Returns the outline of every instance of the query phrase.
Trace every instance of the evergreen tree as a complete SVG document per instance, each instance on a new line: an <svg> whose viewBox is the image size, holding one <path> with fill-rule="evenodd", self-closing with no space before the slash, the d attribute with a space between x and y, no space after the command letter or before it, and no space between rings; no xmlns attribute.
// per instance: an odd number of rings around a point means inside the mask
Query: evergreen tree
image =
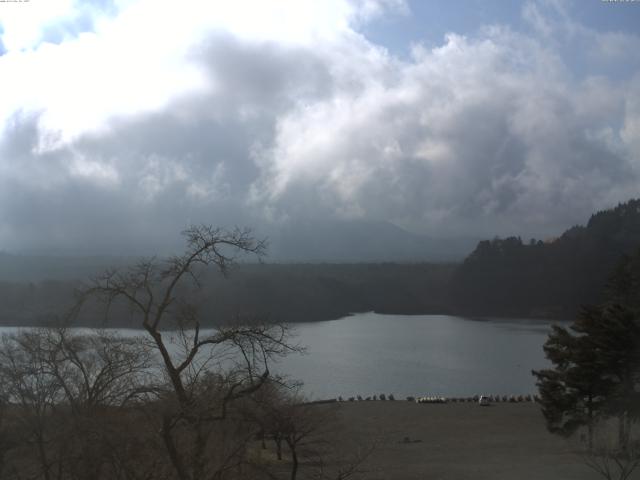
<svg viewBox="0 0 640 480"><path fill-rule="evenodd" d="M608 284L605 303L598 306L584 307L568 330L555 325L544 347L547 358L552 362L552 368L534 372L540 392L542 408L549 431L569 436L580 426L588 426L590 448L594 423L601 417L615 417L619 419L619 447L624 450L628 446L631 423L640 417L640 304L638 290L640 275L640 250L632 257L625 256L615 270Z"/></svg>
<svg viewBox="0 0 640 480"><path fill-rule="evenodd" d="M543 414L550 432L569 436L582 426L587 426L590 447L592 442L593 427L597 419L602 413L605 400L612 387L612 381L602 374L603 364L598 350L593 348L592 338L583 332L590 331L592 326L598 323L600 315L599 309L591 307L583 309L569 331L565 327L554 326L544 346L545 354L554 366L553 368L532 372L537 378Z"/></svg>

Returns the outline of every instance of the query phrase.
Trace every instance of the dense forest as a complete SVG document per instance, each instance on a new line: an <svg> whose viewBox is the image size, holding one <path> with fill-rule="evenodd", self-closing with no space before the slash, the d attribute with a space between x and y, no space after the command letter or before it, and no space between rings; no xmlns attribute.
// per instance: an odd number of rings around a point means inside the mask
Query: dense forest
<svg viewBox="0 0 640 480"><path fill-rule="evenodd" d="M631 200L612 209L595 213L585 226L574 226L555 239L523 241L518 237L480 241L476 248L461 264L445 263L347 263L296 264L252 263L239 264L225 277L214 271L203 272L202 289L191 294L208 325L219 325L240 317L266 319L289 322L305 322L339 318L353 312L371 311L401 314L456 314L480 316L509 316L555 318L572 318L581 305L598 303L608 276L622 255L633 253L640 245L640 200ZM0 256L4 277L23 280L0 281L0 323L6 325L38 324L65 315L73 303L73 292L87 279L105 269L109 262L120 268L135 260L118 258L94 258L84 262L71 258L65 268L60 270L60 263L44 258L5 255ZM109 326L126 326L137 322L135 315L122 306L115 305L110 311ZM89 305L75 321L84 325L103 325L106 319L98 305ZM34 271L36 263L51 279L27 282L27 271Z"/></svg>
<svg viewBox="0 0 640 480"><path fill-rule="evenodd" d="M456 311L469 314L481 315L572 318L581 305L599 303L605 285L610 274L623 255L633 253L640 245L640 200L631 200L610 210L601 211L591 216L586 226L574 226L555 239L543 241L533 239L526 243L518 237L482 241L455 272L450 288Z"/></svg>

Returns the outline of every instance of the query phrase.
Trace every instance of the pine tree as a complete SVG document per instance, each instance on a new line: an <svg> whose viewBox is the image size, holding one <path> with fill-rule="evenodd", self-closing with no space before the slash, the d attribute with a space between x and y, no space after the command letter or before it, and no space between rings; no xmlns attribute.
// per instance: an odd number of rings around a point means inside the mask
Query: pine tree
<svg viewBox="0 0 640 480"><path fill-rule="evenodd" d="M598 306L584 307L568 330L555 325L544 346L545 354L552 364L553 368L532 372L536 376L541 398L542 409L549 431L564 435L570 435L582 426L587 426L589 434L589 444L591 448L593 428L596 421L603 417L615 417L619 419L619 446L623 451L627 448L631 423L640 417L640 288L640 250L632 257L624 257L614 272L608 284L605 303Z"/></svg>
<svg viewBox="0 0 640 480"><path fill-rule="evenodd" d="M586 426L588 430L589 446L592 444L594 424L602 413L605 401L612 388L612 381L602 375L603 363L598 351L592 344L592 338L583 332L590 330L592 326L598 323L600 311L592 307L583 309L569 331L565 327L554 326L544 346L545 354L554 367L550 369L532 372L537 378L543 414L550 432L569 436L582 426Z"/></svg>

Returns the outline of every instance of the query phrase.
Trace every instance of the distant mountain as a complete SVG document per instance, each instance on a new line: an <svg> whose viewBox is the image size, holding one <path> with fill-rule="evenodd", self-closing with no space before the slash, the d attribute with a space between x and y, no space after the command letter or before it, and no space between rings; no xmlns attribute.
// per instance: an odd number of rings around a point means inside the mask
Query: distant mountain
<svg viewBox="0 0 640 480"><path fill-rule="evenodd" d="M640 199L634 199L609 210L600 211L591 216L586 226L576 226L569 229L557 239L545 242L533 240L525 245L519 237L481 241L473 251L458 268L453 278L451 289L453 302L460 312L481 315L542 316L546 317L571 318L581 305L598 303L611 272L624 255L628 255L640 248Z"/></svg>
<svg viewBox="0 0 640 480"><path fill-rule="evenodd" d="M208 324L223 323L239 315L299 322L335 319L358 311L374 311L390 313L441 313L447 311L448 285L455 266L446 260L461 260L474 246L475 240L440 240L413 234L391 224L382 222L328 222L297 222L279 230L256 229L256 237L267 236L269 242L268 255L263 264L240 264L228 279L223 278L213 269L203 278L203 289L197 302ZM138 257L128 256L19 255L0 253L0 325L31 325L65 315L73 303L73 291L81 283L111 267L125 267L134 263ZM105 316L98 306L87 305L77 320L81 325L100 325ZM111 325L136 325L129 309L113 307Z"/></svg>
<svg viewBox="0 0 640 480"><path fill-rule="evenodd" d="M329 262L333 263L348 262L352 263L363 262L401 262L432 261L441 262L460 261L471 252L478 239L468 238L436 238L415 234L387 222L361 221L333 221L292 222L279 229L269 232L269 261L282 262Z"/></svg>
<svg viewBox="0 0 640 480"><path fill-rule="evenodd" d="M449 262L460 261L471 252L478 240L474 238L451 238L441 239L414 234L387 222L357 221L337 221L322 221L292 222L280 228L264 226L255 229L256 236L260 238L266 237L269 245L265 261L277 263L320 263L435 262ZM114 255L74 255L70 253L13 254L0 252L0 281L11 282L37 282L45 280L72 280L85 279L111 267L125 266L135 262L138 256Z"/></svg>
<svg viewBox="0 0 640 480"><path fill-rule="evenodd" d="M640 248L640 200L632 200L613 209L595 213L585 226L574 226L554 240L524 242L518 237L481 241L462 263L444 263L446 259L461 257L472 248L467 240L440 240L413 234L384 222L313 222L293 224L278 231L268 232L270 244L267 264L240 264L227 280L211 269L203 279L203 290L186 294L195 295L202 314L208 324L222 323L238 316L276 319L297 322L338 318L352 312L369 311L412 314L427 313L498 316L571 318L581 305L598 303L610 273L623 256ZM135 257L55 257L0 254L0 325L31 325L68 310L77 283L111 266L124 266L133 262ZM83 325L97 325L105 319L99 308L88 308L77 321ZM136 324L129 309L112 309L113 325ZM427 258L438 263L419 263Z"/></svg>

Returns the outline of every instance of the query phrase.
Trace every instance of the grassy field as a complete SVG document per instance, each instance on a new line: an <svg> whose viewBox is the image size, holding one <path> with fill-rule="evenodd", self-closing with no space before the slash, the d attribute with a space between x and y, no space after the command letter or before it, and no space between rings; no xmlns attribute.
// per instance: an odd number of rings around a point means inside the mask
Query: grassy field
<svg viewBox="0 0 640 480"><path fill-rule="evenodd" d="M500 403L485 407L470 403L456 404L417 404L404 401L339 403L335 408L344 430L343 439L351 444L367 445L374 442L378 445L362 467L367 471L363 478L393 480L460 480L464 479L483 480L588 480L602 478L585 466L578 453L579 444L550 434L546 430L539 406L532 403ZM639 469L630 479L640 479Z"/></svg>

